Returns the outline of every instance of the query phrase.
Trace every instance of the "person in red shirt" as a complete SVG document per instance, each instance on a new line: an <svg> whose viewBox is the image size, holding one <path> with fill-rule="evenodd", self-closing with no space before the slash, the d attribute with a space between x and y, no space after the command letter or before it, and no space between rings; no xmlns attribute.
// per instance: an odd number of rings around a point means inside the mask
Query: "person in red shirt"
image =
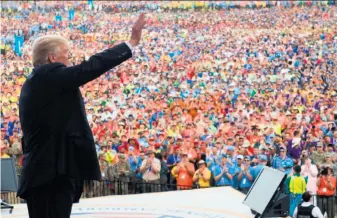
<svg viewBox="0 0 337 218"><path fill-rule="evenodd" d="M318 186L317 195L317 205L320 209L323 215L326 211L328 215L328 218L333 217L336 213L335 201L336 185L336 179L333 175L333 170L331 165L326 165L322 170L319 175L317 181L317 188Z"/></svg>
<svg viewBox="0 0 337 218"><path fill-rule="evenodd" d="M251 123L250 129L246 129L246 133L247 141L248 139L250 143L253 144L260 141L260 138L259 134L260 130L259 126L255 123L254 122L250 122L250 125Z"/></svg>
<svg viewBox="0 0 337 218"><path fill-rule="evenodd" d="M139 155L140 151L140 146L138 141L136 141L138 140L134 138L130 138L128 141L129 147L131 147L131 145L134 149L134 153L137 157Z"/></svg>
<svg viewBox="0 0 337 218"><path fill-rule="evenodd" d="M249 149L251 146L249 141L247 140L245 140L242 146L241 148L240 146L240 151L238 153L242 154L240 155L249 156L253 156L253 152L249 151Z"/></svg>
<svg viewBox="0 0 337 218"><path fill-rule="evenodd" d="M129 145L128 140L126 135L122 135L121 137L121 141L123 143L118 147L118 151L121 152L122 150L123 148L126 155L127 154L128 154L129 149Z"/></svg>

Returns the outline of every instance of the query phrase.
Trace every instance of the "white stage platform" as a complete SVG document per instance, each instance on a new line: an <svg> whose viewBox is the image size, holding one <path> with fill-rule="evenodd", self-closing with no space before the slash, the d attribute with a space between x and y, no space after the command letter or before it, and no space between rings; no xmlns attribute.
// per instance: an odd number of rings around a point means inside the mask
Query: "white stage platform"
<svg viewBox="0 0 337 218"><path fill-rule="evenodd" d="M239 192L229 187L220 187L204 189L166 192L147 194L116 196L103 197L87 199L82 199L79 204L74 204L72 212L72 218L142 218L249 218L254 217L251 213L249 208L242 204L245 196ZM15 205L13 213L9 215L7 211L1 212L3 218L28 218L27 208L25 204Z"/></svg>

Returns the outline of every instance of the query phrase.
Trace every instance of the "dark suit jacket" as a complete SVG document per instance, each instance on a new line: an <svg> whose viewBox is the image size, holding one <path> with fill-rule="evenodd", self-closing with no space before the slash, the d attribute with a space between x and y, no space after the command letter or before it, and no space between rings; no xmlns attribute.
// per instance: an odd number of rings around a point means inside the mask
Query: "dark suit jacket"
<svg viewBox="0 0 337 218"><path fill-rule="evenodd" d="M97 78L107 71L132 57L132 51L124 42L114 47L92 56L88 61L84 61L79 65L68 67L60 63L55 63L43 65L35 68L24 84L21 91L19 102L19 110L20 120L24 136L23 139L23 166L19 184L18 196L24 198L26 193L33 188L47 183L61 175L66 175L72 178L80 180L101 180L101 175L92 133L87 120L84 104L79 87Z"/></svg>

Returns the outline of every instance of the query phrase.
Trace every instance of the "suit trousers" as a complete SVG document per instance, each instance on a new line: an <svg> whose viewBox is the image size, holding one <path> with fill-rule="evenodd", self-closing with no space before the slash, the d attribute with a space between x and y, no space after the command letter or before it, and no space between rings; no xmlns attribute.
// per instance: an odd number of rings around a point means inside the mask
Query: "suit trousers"
<svg viewBox="0 0 337 218"><path fill-rule="evenodd" d="M69 218L71 213L72 207L73 202L76 201L77 195L76 188L76 184L73 180L68 177L64 176L60 176L49 183L43 185L35 188L29 191L26 198L29 215L30 218Z"/></svg>

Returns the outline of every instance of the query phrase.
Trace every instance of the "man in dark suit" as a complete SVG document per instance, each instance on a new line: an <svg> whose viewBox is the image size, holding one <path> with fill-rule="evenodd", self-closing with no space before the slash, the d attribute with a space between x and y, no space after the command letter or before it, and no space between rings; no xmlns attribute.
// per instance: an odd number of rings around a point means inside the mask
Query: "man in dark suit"
<svg viewBox="0 0 337 218"><path fill-rule="evenodd" d="M30 218L63 218L70 217L73 202L78 202L83 188L83 180L101 180L101 174L97 157L93 136L87 120L84 104L79 87L97 78L112 68L122 63L132 57L132 48L140 43L142 29L145 24L145 17L142 13L133 27L130 41L116 46L94 55L87 61L75 66L70 66L68 41L60 36L44 36L36 40L33 45L33 61L34 69L27 79L22 88L19 103L20 117L23 133L23 166L19 184L18 196L26 200Z"/></svg>

